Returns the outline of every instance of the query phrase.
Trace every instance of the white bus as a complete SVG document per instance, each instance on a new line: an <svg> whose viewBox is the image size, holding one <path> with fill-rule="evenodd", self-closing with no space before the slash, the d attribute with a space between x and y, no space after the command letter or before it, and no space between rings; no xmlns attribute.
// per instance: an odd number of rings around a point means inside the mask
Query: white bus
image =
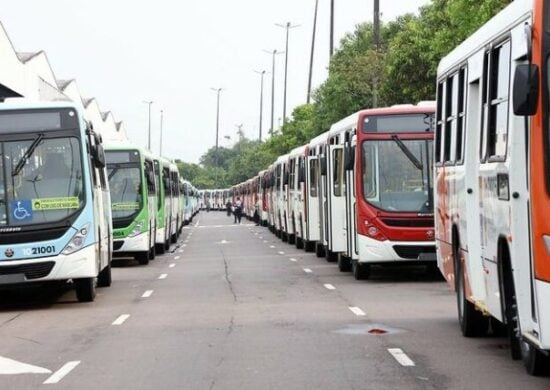
<svg viewBox="0 0 550 390"><path fill-rule="evenodd" d="M310 186L317 185L316 190L310 187L310 198L308 228L306 229L309 233L308 242L315 242L315 252L318 257L322 257L326 255L327 239L326 227L325 222L327 209L326 190L326 161L324 158L328 135L328 131L311 140L308 146L310 157L308 167L308 174Z"/></svg>
<svg viewBox="0 0 550 390"><path fill-rule="evenodd" d="M516 0L473 34L440 62L437 80L437 123L435 141L436 180L435 219L438 264L449 285L456 290L459 322L463 334L470 337L486 334L491 319L494 329L501 323L507 327L511 343L511 354L514 359L522 358L529 374L549 373L550 335L550 205L549 91L548 62L550 51L548 32L550 28L549 2L545 0Z"/></svg>
<svg viewBox="0 0 550 390"><path fill-rule="evenodd" d="M305 204L306 205L305 169L304 165L307 151L307 146L301 146L291 151L289 155L289 170L290 174L289 178L288 213L291 226L295 236L294 240L297 248L301 250L304 246L304 241L307 220Z"/></svg>
<svg viewBox="0 0 550 390"><path fill-rule="evenodd" d="M73 103L42 103L16 102L0 103L0 286L58 280L72 280L76 290L77 299L83 302L94 301L96 285L102 287L111 285L111 258L112 248L110 200L103 147L100 137L86 123L82 113Z"/></svg>

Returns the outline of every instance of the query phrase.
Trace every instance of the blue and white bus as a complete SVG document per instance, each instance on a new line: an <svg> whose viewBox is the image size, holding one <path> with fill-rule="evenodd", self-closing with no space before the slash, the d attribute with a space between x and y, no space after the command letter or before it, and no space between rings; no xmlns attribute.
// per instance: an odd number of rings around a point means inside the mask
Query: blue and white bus
<svg viewBox="0 0 550 390"><path fill-rule="evenodd" d="M111 262L112 244L110 198L105 166L105 158L101 139L86 122L81 111L73 104L68 102L46 103L18 102L0 104L0 286L4 287L29 283L72 280L79 302L94 301L96 286L105 287L111 285Z"/></svg>

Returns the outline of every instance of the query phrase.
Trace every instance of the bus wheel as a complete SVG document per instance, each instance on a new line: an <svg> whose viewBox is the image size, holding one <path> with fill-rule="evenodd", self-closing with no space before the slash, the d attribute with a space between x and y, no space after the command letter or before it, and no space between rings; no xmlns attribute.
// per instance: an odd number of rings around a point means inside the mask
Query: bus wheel
<svg viewBox="0 0 550 390"><path fill-rule="evenodd" d="M139 252L135 255L135 259L137 260L140 265L147 265L149 262L149 251L142 251L144 252Z"/></svg>
<svg viewBox="0 0 550 390"><path fill-rule="evenodd" d="M347 272L351 271L352 267L350 258L342 254L338 254L338 258L337 262L338 264L338 268L340 272Z"/></svg>
<svg viewBox="0 0 550 390"><path fill-rule="evenodd" d="M296 238L295 234L289 234L288 237L288 243L291 244L295 244L296 240Z"/></svg>
<svg viewBox="0 0 550 390"><path fill-rule="evenodd" d="M111 265L110 263L98 274L97 283L97 287L107 287L111 286L112 282L112 276Z"/></svg>
<svg viewBox="0 0 550 390"><path fill-rule="evenodd" d="M165 251L168 251L170 248L170 241L167 239L164 244Z"/></svg>
<svg viewBox="0 0 550 390"><path fill-rule="evenodd" d="M474 337L483 336L486 332L488 328L489 318L484 316L480 311L476 310L474 304L467 300L465 290L465 279L460 260L457 259L457 250L453 249L453 255L456 260L455 273L456 293L459 323L463 337Z"/></svg>
<svg viewBox="0 0 550 390"><path fill-rule="evenodd" d="M362 264L355 260L352 260L352 271L355 279L358 280L364 280L369 279L371 270L370 264Z"/></svg>
<svg viewBox="0 0 550 390"><path fill-rule="evenodd" d="M78 279L74 279L73 281L75 285L75 290L77 298L79 302L90 302L94 301L96 293L95 286L95 278L82 278Z"/></svg>
<svg viewBox="0 0 550 390"><path fill-rule="evenodd" d="M304 247L304 240L302 238L298 237L296 237L295 240L295 245L297 249L303 249Z"/></svg>
<svg viewBox="0 0 550 390"><path fill-rule="evenodd" d="M177 244L177 234L173 234L171 237L171 243L175 244L176 242Z"/></svg>
<svg viewBox="0 0 550 390"><path fill-rule="evenodd" d="M311 252L315 250L316 243L313 241L304 241L304 248L306 252Z"/></svg>
<svg viewBox="0 0 550 390"><path fill-rule="evenodd" d="M526 370L529 374L534 376L547 375L550 373L550 357L546 355L541 351L534 346L522 339L521 344L521 349L522 357Z"/></svg>
<svg viewBox="0 0 550 390"><path fill-rule="evenodd" d="M289 241L289 237L287 233L282 231L281 232L281 237L280 237L283 242L287 242Z"/></svg>
<svg viewBox="0 0 550 390"><path fill-rule="evenodd" d="M150 260L154 260L156 256L156 248L154 244L150 249L149 252L149 258Z"/></svg>
<svg viewBox="0 0 550 390"><path fill-rule="evenodd" d="M315 248L316 256L320 258L325 256L325 251L324 246L320 243L315 243Z"/></svg>
<svg viewBox="0 0 550 390"><path fill-rule="evenodd" d="M165 253L166 249L165 248L165 244L155 244L156 249L156 253L161 254L161 255Z"/></svg>
<svg viewBox="0 0 550 390"><path fill-rule="evenodd" d="M328 249L324 252L326 252L326 258L327 262L336 262L338 259L338 254Z"/></svg>

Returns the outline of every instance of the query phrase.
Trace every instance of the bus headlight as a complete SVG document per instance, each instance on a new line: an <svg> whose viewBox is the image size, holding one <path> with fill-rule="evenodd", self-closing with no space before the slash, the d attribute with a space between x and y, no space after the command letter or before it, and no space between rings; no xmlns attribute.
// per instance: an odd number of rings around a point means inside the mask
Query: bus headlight
<svg viewBox="0 0 550 390"><path fill-rule="evenodd" d="M132 231L128 236L130 238L136 237L138 235L142 233L143 223L143 221L139 222L138 222Z"/></svg>
<svg viewBox="0 0 550 390"><path fill-rule="evenodd" d="M86 224L86 225L77 231L72 238L65 248L61 253L65 255L69 255L81 249L84 245L88 234L90 229L90 224Z"/></svg>

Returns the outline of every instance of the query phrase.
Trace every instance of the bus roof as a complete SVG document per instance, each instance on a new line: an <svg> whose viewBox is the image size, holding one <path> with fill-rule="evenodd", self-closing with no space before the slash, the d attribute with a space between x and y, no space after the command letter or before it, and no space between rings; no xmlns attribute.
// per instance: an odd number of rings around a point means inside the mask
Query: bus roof
<svg viewBox="0 0 550 390"><path fill-rule="evenodd" d="M314 138L309 142L308 146L313 147L320 144L326 144L328 137L329 132L328 131L319 135Z"/></svg>
<svg viewBox="0 0 550 390"><path fill-rule="evenodd" d="M294 149L289 153L289 157L293 157L300 156L304 155L305 151L308 146L309 145L303 145Z"/></svg>

